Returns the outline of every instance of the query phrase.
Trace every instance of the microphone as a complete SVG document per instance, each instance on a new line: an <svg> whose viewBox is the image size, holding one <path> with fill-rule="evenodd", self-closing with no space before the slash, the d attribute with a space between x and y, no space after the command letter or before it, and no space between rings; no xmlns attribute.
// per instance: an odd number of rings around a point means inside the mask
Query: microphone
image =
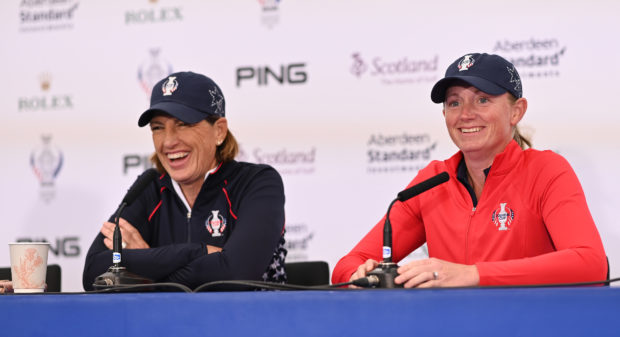
<svg viewBox="0 0 620 337"><path fill-rule="evenodd" d="M383 254L382 252L383 261L374 270L370 271L364 281L360 281L358 285L383 288L402 288L402 284L394 284L394 278L398 275L397 271L398 267L396 263L392 262L392 230L389 218L390 212L393 205L396 201L404 202L424 192L449 180L449 174L445 171L419 183L398 193L396 198L389 204L384 224L383 243Z"/></svg>
<svg viewBox="0 0 620 337"><path fill-rule="evenodd" d="M123 199L121 204L125 204L128 205L132 203L152 181L156 179L160 175L158 171L154 168L150 168L143 172L136 180L128 190L128 191Z"/></svg>
<svg viewBox="0 0 620 337"><path fill-rule="evenodd" d="M122 238L119 223L120 216L125 207L134 202L143 191L159 174L156 169L150 168L142 173L136 180L128 190L121 203L117 209L113 217L115 225L113 236L113 264L109 268L107 272L97 277L93 285L96 289L100 289L125 284L144 284L153 283L151 279L144 278L130 272L120 265L122 252Z"/></svg>
<svg viewBox="0 0 620 337"><path fill-rule="evenodd" d="M406 189L398 193L397 200L403 202L436 186L445 182L449 181L449 174L445 171L409 188Z"/></svg>

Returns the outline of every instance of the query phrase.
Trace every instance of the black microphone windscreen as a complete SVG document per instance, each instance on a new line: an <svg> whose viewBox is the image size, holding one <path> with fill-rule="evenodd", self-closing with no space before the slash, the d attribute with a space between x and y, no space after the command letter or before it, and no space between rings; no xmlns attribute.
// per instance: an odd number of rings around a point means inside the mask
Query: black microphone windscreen
<svg viewBox="0 0 620 337"><path fill-rule="evenodd" d="M445 182L449 180L449 174L445 171L437 175L419 183L398 193L397 199L402 202L407 200L417 195L426 191L427 190Z"/></svg>
<svg viewBox="0 0 620 337"><path fill-rule="evenodd" d="M142 173L136 180L129 189L122 201L124 203L127 205L131 204L142 192L148 184L159 176L159 172L154 168L150 168Z"/></svg>

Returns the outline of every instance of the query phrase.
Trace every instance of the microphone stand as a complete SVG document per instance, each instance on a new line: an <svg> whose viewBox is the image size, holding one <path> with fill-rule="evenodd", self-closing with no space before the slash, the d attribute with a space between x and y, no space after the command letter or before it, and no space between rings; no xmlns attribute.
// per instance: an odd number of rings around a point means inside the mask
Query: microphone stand
<svg viewBox="0 0 620 337"><path fill-rule="evenodd" d="M383 288L403 288L403 284L395 284L394 280L398 273L397 274L398 265L392 261L392 233L391 224L389 219L389 215L392 207L395 202L400 200L399 198L395 198L389 205L384 224L383 243L383 261L373 270L368 273L367 277L371 282L375 284L374 287Z"/></svg>
<svg viewBox="0 0 620 337"><path fill-rule="evenodd" d="M153 280L139 276L126 270L126 268L120 265L122 252L122 236L120 231L119 220L122 210L127 206L127 202L123 202L119 207L114 217L115 223L115 227L113 235L113 263L105 273L97 277L93 285L97 289L101 289L124 285L146 284L150 284L154 283Z"/></svg>
<svg viewBox="0 0 620 337"><path fill-rule="evenodd" d="M366 278L369 286L373 287L388 288L403 288L403 284L395 284L394 280L398 275L398 265L392 261L392 230L389 217L392 206L397 201L403 202L413 197L449 180L449 175L446 171L439 174L398 193L397 198L392 201L388 208L384 224L383 243L383 261L373 270L368 273Z"/></svg>

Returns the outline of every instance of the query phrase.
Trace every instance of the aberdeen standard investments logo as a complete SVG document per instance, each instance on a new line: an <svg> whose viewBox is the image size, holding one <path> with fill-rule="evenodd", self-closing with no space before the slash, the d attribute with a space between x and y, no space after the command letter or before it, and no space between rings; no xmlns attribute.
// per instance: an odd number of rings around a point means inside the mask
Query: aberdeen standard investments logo
<svg viewBox="0 0 620 337"><path fill-rule="evenodd" d="M353 61L349 69L350 73L359 78L369 76L380 79L383 84L409 84L435 82L438 78L437 68L439 59L438 55L426 58L417 57L413 58L408 56L392 58L378 57L372 57L369 62L358 52L350 54Z"/></svg>
<svg viewBox="0 0 620 337"><path fill-rule="evenodd" d="M308 260L308 252L310 244L314 237L314 231L310 231L310 226L303 222L287 222L286 227L286 240L285 247L288 252L286 259L289 261L303 261Z"/></svg>
<svg viewBox="0 0 620 337"><path fill-rule="evenodd" d="M19 11L19 30L23 32L70 29L73 28L73 21L80 2L71 0L20 0Z"/></svg>
<svg viewBox="0 0 620 337"><path fill-rule="evenodd" d="M493 47L493 51L508 59L517 69L522 78L555 78L560 76L561 70L561 64L566 53L567 47L559 42L557 38L532 38L523 40L512 40L508 39L502 40L498 40Z"/></svg>
<svg viewBox="0 0 620 337"><path fill-rule="evenodd" d="M55 146L51 143L52 135L41 135L42 144L33 150L30 157L30 164L34 172L40 183L40 197L46 202L51 201L55 195L54 183L63 165L64 160L63 153Z"/></svg>
<svg viewBox="0 0 620 337"><path fill-rule="evenodd" d="M405 133L388 135L380 133L371 134L367 144L367 173L416 172L426 166L432 157L437 145L437 141L433 141L430 135L425 133L421 134L411 134L404 132Z"/></svg>

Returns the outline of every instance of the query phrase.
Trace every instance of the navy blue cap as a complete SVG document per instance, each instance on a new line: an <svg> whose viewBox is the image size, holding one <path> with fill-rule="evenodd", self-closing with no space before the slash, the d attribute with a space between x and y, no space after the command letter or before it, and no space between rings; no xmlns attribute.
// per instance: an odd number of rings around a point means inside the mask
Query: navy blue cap
<svg viewBox="0 0 620 337"><path fill-rule="evenodd" d="M178 72L169 75L154 85L151 97L150 108L142 113L137 124L142 127L148 124L156 112L163 112L172 116L188 124L193 124L205 119L210 116L225 117L225 102L223 94L221 90L213 80L203 75L191 72Z"/></svg>
<svg viewBox="0 0 620 337"><path fill-rule="evenodd" d="M447 89L455 81L463 81L490 95L500 95L506 92L510 92L515 98L522 98L522 85L520 77L514 65L500 56L491 54L481 53L472 53L463 56L452 63L447 69L445 73L445 77L437 82L432 89L431 94L432 101L436 103L441 103L445 101L445 94Z"/></svg>

